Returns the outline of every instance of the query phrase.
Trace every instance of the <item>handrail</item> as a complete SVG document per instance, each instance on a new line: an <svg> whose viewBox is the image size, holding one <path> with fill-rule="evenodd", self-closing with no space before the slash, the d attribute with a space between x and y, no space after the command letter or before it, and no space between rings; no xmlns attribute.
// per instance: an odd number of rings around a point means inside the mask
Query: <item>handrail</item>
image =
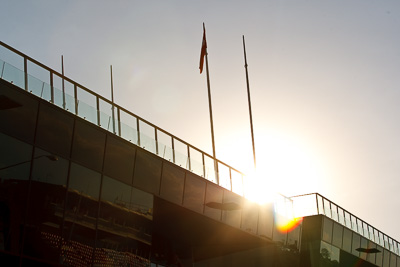
<svg viewBox="0 0 400 267"><path fill-rule="evenodd" d="M316 207L315 213L323 215L331 219L356 232L366 238L384 247L394 253L400 256L400 242L379 230L371 225L335 203L318 193L309 193L311 194L306 194L289 197L295 202L297 200L292 198L300 198L315 195ZM350 226L345 222L348 218ZM332 216L335 211L338 216ZM329 207L325 207L325 201L326 203ZM322 207L318 205L322 203Z"/></svg>
<svg viewBox="0 0 400 267"><path fill-rule="evenodd" d="M132 129L137 131L138 139L144 133L139 130L139 122L142 122L153 128L155 133L154 139L157 149L158 145L157 133L158 131L168 136L171 140L172 147L175 141L178 141L187 147L187 152L186 156L190 167L191 159L189 153L190 148L201 154L203 169L202 176L206 179L205 156L218 164L222 164L229 169L229 176L230 181L227 185L229 190L233 191L232 180L232 172L234 172L241 176L241 193L235 192L244 195L243 189L244 185L243 178L245 174L225 163L196 147L190 144L161 128L155 125L143 118L116 104L104 97L94 92L82 85L51 68L45 65L23 53L1 41L0 40L0 45L21 57L22 57L24 64L24 70L19 70L24 73L24 82L25 90L28 90L28 81L29 71L27 67L28 62L30 62L49 72L50 78L51 101L54 105L54 90L56 89L53 84L53 76L55 75L68 82L74 86L74 96L75 101L74 106L75 106L74 111L69 111L78 116L78 104L81 104L78 98L77 89L83 90L96 98L96 109L96 115L97 119L95 123L100 126L101 117L100 113L99 102L100 100L114 108L116 108L118 116L117 123L120 123L119 117L120 111L122 111L133 118L137 120L137 129ZM120 125L119 127L119 131L113 133L122 137ZM219 175L213 167L214 177L217 178ZM174 156L177 150L172 150ZM218 185L222 185L221 181ZM182 167L187 168L187 166L183 166ZM222 179L217 179L217 181ZM43 87L42 92L43 94Z"/></svg>

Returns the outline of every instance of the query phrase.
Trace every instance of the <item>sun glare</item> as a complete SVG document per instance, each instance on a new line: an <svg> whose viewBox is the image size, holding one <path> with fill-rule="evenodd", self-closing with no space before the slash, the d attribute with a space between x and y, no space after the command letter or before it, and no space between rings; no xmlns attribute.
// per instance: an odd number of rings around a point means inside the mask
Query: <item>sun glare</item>
<svg viewBox="0 0 400 267"><path fill-rule="evenodd" d="M282 232L290 231L297 227L302 221L303 212L298 210L294 211L293 206L293 202L284 196L291 196L309 193L317 188L321 177L322 164L314 152L303 143L296 139L288 136L276 134L270 134L257 144L257 169L252 168L246 172L246 177L244 177L244 196L251 201L261 204L270 203L274 203L275 211L275 224L278 230Z"/></svg>
<svg viewBox="0 0 400 267"><path fill-rule="evenodd" d="M275 193L280 193L286 196L292 196L301 194L310 193L317 188L322 176L322 165L315 152L309 147L297 140L288 136L276 134L269 134L257 143L257 170L252 169L245 171L246 175L244 180L245 186L245 194L250 200L261 203L271 201Z"/></svg>

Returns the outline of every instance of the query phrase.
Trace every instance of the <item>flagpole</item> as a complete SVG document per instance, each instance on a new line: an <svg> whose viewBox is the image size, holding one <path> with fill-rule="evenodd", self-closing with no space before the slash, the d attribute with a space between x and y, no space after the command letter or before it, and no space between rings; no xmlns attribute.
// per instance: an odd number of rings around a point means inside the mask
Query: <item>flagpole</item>
<svg viewBox="0 0 400 267"><path fill-rule="evenodd" d="M211 98L210 81L209 74L208 59L208 55L207 46L205 46L205 54L207 82L208 94L209 106L210 120L211 130L212 146L214 162L214 167L216 178L216 183L219 184L219 177L218 166L216 158L215 144L214 131L213 123L212 106ZM205 25L203 22L204 38L203 43L205 40Z"/></svg>
<svg viewBox="0 0 400 267"><path fill-rule="evenodd" d="M256 158L255 149L254 134L253 127L252 112L251 105L250 90L249 86L248 67L246 54L245 43L245 39L243 34L243 44L245 65L246 78L247 90L248 98L249 112L250 120L251 134L253 151L254 167L255 169L256 167Z"/></svg>

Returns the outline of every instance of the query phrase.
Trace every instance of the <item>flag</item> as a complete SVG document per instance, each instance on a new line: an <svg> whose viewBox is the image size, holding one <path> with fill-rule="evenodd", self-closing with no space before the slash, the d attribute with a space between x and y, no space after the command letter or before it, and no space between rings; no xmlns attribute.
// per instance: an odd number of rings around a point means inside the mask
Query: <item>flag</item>
<svg viewBox="0 0 400 267"><path fill-rule="evenodd" d="M199 67L200 71L200 75L201 74L203 70L204 58L206 54L207 44L206 39L205 26L203 22L203 37L201 50L200 61Z"/></svg>

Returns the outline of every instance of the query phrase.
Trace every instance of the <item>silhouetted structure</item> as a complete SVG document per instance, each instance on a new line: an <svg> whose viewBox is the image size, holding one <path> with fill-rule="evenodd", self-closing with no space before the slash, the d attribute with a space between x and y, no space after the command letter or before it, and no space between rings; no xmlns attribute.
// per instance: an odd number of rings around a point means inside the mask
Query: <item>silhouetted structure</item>
<svg viewBox="0 0 400 267"><path fill-rule="evenodd" d="M318 194L306 196L314 210L296 228L289 230L279 229L276 220L291 211L298 198L290 199L282 196L276 203L262 205L254 204L243 197L242 174L236 170L91 91L1 42L2 48L21 56L23 72L4 61L0 61L0 263L6 266L273 266L400 266L399 243ZM40 68L48 77L48 82L30 76L29 69ZM216 184L214 169L218 165L220 184ZM65 85L65 91L57 90L57 83ZM83 100L92 101L92 106L86 105ZM155 134L151 139L144 134Z"/></svg>

